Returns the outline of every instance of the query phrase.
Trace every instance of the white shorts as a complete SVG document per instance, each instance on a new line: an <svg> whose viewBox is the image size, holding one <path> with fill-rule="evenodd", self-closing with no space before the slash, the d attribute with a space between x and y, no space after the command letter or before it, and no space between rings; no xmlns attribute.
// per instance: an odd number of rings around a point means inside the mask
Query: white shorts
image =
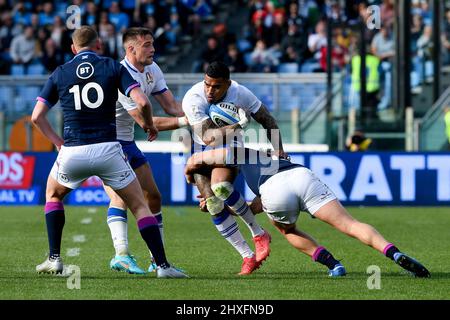
<svg viewBox="0 0 450 320"><path fill-rule="evenodd" d="M68 147L62 146L57 158L51 170L50 174L52 178L62 185L71 189L75 189L81 185L83 181L92 176L98 176L105 184L115 190L124 188L134 180L136 176L133 170L128 162L119 142L107 142L87 145Z"/></svg>
<svg viewBox="0 0 450 320"><path fill-rule="evenodd" d="M295 224L298 218L300 211L305 211L312 215L319 210L322 206L337 198L330 188L325 184L310 170L304 167L297 167L299 168L290 169L276 174L263 183L259 188L263 209L268 214L269 218L277 222L287 224Z"/></svg>

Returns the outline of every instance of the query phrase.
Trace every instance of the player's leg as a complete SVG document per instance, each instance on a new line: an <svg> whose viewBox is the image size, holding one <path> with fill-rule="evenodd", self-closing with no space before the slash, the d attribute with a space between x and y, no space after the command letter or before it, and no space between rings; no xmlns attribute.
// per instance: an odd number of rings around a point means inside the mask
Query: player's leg
<svg viewBox="0 0 450 320"><path fill-rule="evenodd" d="M194 174L195 183L200 193L206 200L208 212L211 214L213 222L219 232L239 253L243 259L243 262L240 275L244 275L249 274L258 268L261 264L257 262L253 252L243 237L240 231L237 223L234 218L224 206L224 202L214 195L213 191L211 189L211 184L210 179L208 176L201 174Z"/></svg>
<svg viewBox="0 0 450 320"><path fill-rule="evenodd" d="M46 193L45 215L48 239L49 247L49 257L41 264L35 267L38 273L61 273L63 270L63 265L61 257L61 247L62 233L65 222L65 216L63 202L64 197L72 190L60 184L53 178L49 175L47 182Z"/></svg>
<svg viewBox="0 0 450 320"><path fill-rule="evenodd" d="M320 190L311 188L311 182L314 178L309 170L305 168L298 168L296 169L288 170L278 173L270 178L261 185L259 189L261 197L261 206L255 205L251 205L254 207L261 207L268 215L269 219L275 222L275 225L293 246L312 257L313 261L320 263L328 267L330 276L335 277L344 276L346 273L345 269L339 261L335 259L331 253L323 247L318 245L313 239L305 234L298 231L295 226L300 211L307 211L307 205L311 205L311 195L321 195Z"/></svg>
<svg viewBox="0 0 450 320"><path fill-rule="evenodd" d="M112 188L126 204L135 217L141 236L154 256L158 268L157 273L157 277L186 277L186 275L175 268L171 267L167 260L160 233L157 220L152 214L144 198L143 192L134 172L123 153L122 148L117 144L110 149L99 153L108 155L103 157L95 165L95 174L101 178L104 183Z"/></svg>
<svg viewBox="0 0 450 320"><path fill-rule="evenodd" d="M132 212L136 219L141 236L146 243L148 248L153 256L157 265L157 277L187 277L182 272L171 266L167 260L158 225L156 218L152 215L144 198L141 187L137 179L135 179L125 187L121 189L116 189L117 194L123 199Z"/></svg>
<svg viewBox="0 0 450 320"><path fill-rule="evenodd" d="M232 182L235 178L237 174L237 168L229 167L225 168L213 168L211 176L211 188L217 198L221 200L235 212L244 222L250 230L255 244L256 258L257 262L262 262L270 255L270 244L271 238L269 233L264 231L257 222L253 213L245 200L239 191L235 190Z"/></svg>
<svg viewBox="0 0 450 320"><path fill-rule="evenodd" d="M370 225L360 222L351 216L337 199L327 203L318 209L314 214L315 217L331 225L340 231L348 235L357 239L363 243L370 246L383 254L387 257L393 260L403 268L411 272L416 276L421 277L429 277L430 275L427 269L414 259L401 252L396 246L389 242L374 228Z"/></svg>
<svg viewBox="0 0 450 320"><path fill-rule="evenodd" d="M107 217L107 222L112 238L115 251L115 255L110 262L110 269L117 271L123 271L132 274L145 274L145 271L139 267L135 258L130 254L128 246L128 235L127 228L128 230L127 215L127 207L123 200L120 197L111 187L104 185L104 188L110 199Z"/></svg>
<svg viewBox="0 0 450 320"><path fill-rule="evenodd" d="M164 246L163 218L162 213L162 201L160 192L157 186L152 173L149 163L145 162L144 164L134 170L136 174L150 209L153 214L158 221L158 225L162 240ZM151 255L151 262L148 271L152 272L156 271L156 264L153 257Z"/></svg>
<svg viewBox="0 0 450 320"><path fill-rule="evenodd" d="M301 252L311 257L312 260L326 266L328 269L329 276L334 277L346 276L346 270L338 260L336 260L330 252L322 246L321 246L308 234L299 230L294 223L290 224L281 223L270 219L271 222L292 246Z"/></svg>

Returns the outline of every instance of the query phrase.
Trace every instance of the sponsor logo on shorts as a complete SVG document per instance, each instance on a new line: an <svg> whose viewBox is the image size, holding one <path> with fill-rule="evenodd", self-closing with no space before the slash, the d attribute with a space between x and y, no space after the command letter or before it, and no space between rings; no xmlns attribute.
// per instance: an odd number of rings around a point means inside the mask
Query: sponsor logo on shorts
<svg viewBox="0 0 450 320"><path fill-rule="evenodd" d="M69 179L67 175L65 174L59 174L59 177L61 181L66 183L69 182Z"/></svg>
<svg viewBox="0 0 450 320"><path fill-rule="evenodd" d="M128 178L131 174L128 170L127 172L126 172L120 176L120 177L119 181L123 181Z"/></svg>
<svg viewBox="0 0 450 320"><path fill-rule="evenodd" d="M321 197L320 200L323 200L327 198L327 197L331 195L331 194L327 189L325 192L321 193Z"/></svg>

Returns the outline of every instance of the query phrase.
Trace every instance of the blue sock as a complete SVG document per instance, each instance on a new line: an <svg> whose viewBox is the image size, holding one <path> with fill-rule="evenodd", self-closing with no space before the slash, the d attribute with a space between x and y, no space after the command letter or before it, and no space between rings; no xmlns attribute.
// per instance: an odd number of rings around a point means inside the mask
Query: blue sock
<svg viewBox="0 0 450 320"><path fill-rule="evenodd" d="M65 222L64 206L62 202L47 202L45 206L45 214L47 230L48 239L49 245L50 257L54 258L60 256L61 245L62 233Z"/></svg>
<svg viewBox="0 0 450 320"><path fill-rule="evenodd" d="M137 221L139 230L143 239L146 243L154 258L157 265L162 267L166 267L170 266L166 258L165 252L162 241L161 236L156 218L152 216L148 216L141 219Z"/></svg>
<svg viewBox="0 0 450 320"><path fill-rule="evenodd" d="M333 255L329 252L323 247L318 247L320 248L317 248L313 255L313 260L322 264L326 266L331 270L334 269L335 266L340 263L338 260L334 259Z"/></svg>

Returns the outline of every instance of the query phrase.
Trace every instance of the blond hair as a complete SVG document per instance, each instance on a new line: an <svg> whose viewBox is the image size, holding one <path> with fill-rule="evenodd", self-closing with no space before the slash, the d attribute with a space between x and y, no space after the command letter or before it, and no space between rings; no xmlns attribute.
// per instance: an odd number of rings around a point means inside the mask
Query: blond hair
<svg viewBox="0 0 450 320"><path fill-rule="evenodd" d="M89 26L81 26L79 29L75 30L75 31L72 35L72 40L74 45L79 48L91 47L95 45L97 41L98 37L98 35L96 31L93 27Z"/></svg>

